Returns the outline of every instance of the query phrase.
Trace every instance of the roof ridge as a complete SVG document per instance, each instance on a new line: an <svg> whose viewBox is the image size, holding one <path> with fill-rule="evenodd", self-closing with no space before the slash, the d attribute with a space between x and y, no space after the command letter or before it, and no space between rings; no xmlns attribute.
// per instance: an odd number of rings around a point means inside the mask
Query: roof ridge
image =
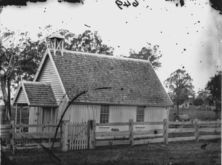
<svg viewBox="0 0 222 165"><path fill-rule="evenodd" d="M64 53L64 52L69 53L73 53L85 55L90 56L88 55L93 56L94 56L102 58L107 58L119 60L132 61L137 62L135 61L140 62L148 63L152 66L150 61L149 60L137 59L134 58L120 57L112 55L101 54L95 53L84 52L76 51L69 50L63 49L65 50L58 50L56 51L60 51ZM52 49L49 50L53 51Z"/></svg>

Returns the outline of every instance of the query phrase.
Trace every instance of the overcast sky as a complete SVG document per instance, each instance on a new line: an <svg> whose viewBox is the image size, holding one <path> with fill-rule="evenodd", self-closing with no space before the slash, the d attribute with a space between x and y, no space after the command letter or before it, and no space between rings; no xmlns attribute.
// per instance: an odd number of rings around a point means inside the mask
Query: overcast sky
<svg viewBox="0 0 222 165"><path fill-rule="evenodd" d="M34 37L41 27L42 28L48 25L52 25L53 30L57 30L61 28L66 29L78 34L88 29L94 31L98 31L104 42L108 45L115 47L114 55L128 55L130 49L138 50L149 42L153 45L158 44L163 55L161 59L162 67L156 71L159 77L162 82L175 70L184 66L194 80L195 91L205 88L205 86L210 77L214 75L216 71L222 69L222 35L222 15L210 7L208 0L190 1L185 1L185 6L181 7L176 7L175 3L169 2L162 0L137 0L140 4L136 7L131 6L120 10L115 3L115 0L85 0L85 4L80 4L60 3L54 0L49 0L45 3L30 3L25 7L20 7L10 6L4 7L0 17L0 28L6 27L11 30L20 31L28 31ZM132 2L135 0L128 0Z"/></svg>

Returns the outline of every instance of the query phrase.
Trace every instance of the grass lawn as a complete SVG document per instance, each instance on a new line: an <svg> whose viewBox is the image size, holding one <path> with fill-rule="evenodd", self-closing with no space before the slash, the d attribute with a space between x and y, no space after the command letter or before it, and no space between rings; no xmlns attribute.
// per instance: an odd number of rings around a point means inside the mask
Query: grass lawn
<svg viewBox="0 0 222 165"><path fill-rule="evenodd" d="M68 152L64 153L58 152L55 154L61 159L62 165L121 165L125 164L130 165L136 164L137 165L197 165L219 165L221 161L221 140L212 140L214 141L186 142L181 142L169 143L168 146L161 144L151 144L136 146L125 146L109 148L99 148L94 150L76 151ZM18 152L15 156L9 155L6 157L10 157L11 163L18 165L51 165L56 164L56 161L51 158L45 151L33 151L31 152ZM201 148L202 144L207 144L205 149Z"/></svg>
<svg viewBox="0 0 222 165"><path fill-rule="evenodd" d="M192 107L189 109L181 109L179 110L179 114L188 114L191 120L192 119L196 119L196 118L200 120L216 120L216 116L214 111L205 110L201 110L196 108L192 108ZM173 121L173 114L176 113L176 109L172 109L170 110L169 119L171 121Z"/></svg>

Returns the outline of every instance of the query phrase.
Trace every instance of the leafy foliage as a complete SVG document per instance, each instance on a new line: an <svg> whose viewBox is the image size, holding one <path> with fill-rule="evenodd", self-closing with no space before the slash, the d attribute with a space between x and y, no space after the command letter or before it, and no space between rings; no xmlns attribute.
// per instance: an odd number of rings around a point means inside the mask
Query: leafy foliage
<svg viewBox="0 0 222 165"><path fill-rule="evenodd" d="M199 106L204 104L204 102L202 98L198 97L194 99L193 103L195 106Z"/></svg>
<svg viewBox="0 0 222 165"><path fill-rule="evenodd" d="M219 111L221 111L221 76L222 72L218 72L217 74L212 77L211 78L207 84L206 89L209 90L212 96L213 101L215 102L216 108Z"/></svg>
<svg viewBox="0 0 222 165"><path fill-rule="evenodd" d="M102 54L109 55L113 55L113 48L103 43L103 42L97 31L91 32L93 31L87 30L82 33L78 35L66 29L60 29L57 33L64 37L65 41L64 48L67 50L77 51L84 52ZM43 40L53 33L53 30L51 25L47 25L46 27L42 28L40 28L41 32L39 34L38 32L38 37L42 39L43 41L41 42L46 42L46 40Z"/></svg>
<svg viewBox="0 0 222 165"><path fill-rule="evenodd" d="M89 30L87 30L81 34L78 35L73 37L69 46L70 47L66 47L70 50L85 52L96 53L101 54L112 55L113 53L113 48L108 46L105 44L104 44L102 40L98 34L98 32L92 32Z"/></svg>
<svg viewBox="0 0 222 165"><path fill-rule="evenodd" d="M194 101L194 105L212 105L212 95L211 95L209 90L201 90L197 92L199 93L198 94Z"/></svg>
<svg viewBox="0 0 222 165"><path fill-rule="evenodd" d="M221 100L221 74L219 71L217 74L212 77L211 78L209 82L208 81L206 89L210 90L210 91L212 95L213 99L217 100Z"/></svg>
<svg viewBox="0 0 222 165"><path fill-rule="evenodd" d="M154 69L156 69L160 67L161 67L161 62L160 64L159 60L162 56L161 51L160 53L159 47L158 45L154 45L153 47L148 46L144 47L143 46L139 52L136 52L133 50L130 51L130 55L129 58L134 58L138 59L149 60L151 63Z"/></svg>
<svg viewBox="0 0 222 165"><path fill-rule="evenodd" d="M11 91L11 87L16 85L21 79L31 80L38 67L39 63L45 49L44 45L41 45L40 41L32 41L29 36L28 38L28 33L22 33L16 34L12 31L8 30L5 31L0 33L0 36L1 40L5 43L0 43L0 76L1 88L3 95L3 99L5 103L8 118L10 118L10 113L11 115L10 109Z"/></svg>
<svg viewBox="0 0 222 165"><path fill-rule="evenodd" d="M103 43L103 42L97 31L93 32L89 30L84 31L82 34L77 35L65 29L61 29L59 32L65 39L65 44L64 46L66 50L70 50L75 51L93 53L109 55L113 55L113 48ZM49 25L47 28L48 29L46 33L49 35L50 27ZM47 34L43 34L42 32L38 34L40 35L39 36L43 37L41 36L47 35Z"/></svg>
<svg viewBox="0 0 222 165"><path fill-rule="evenodd" d="M1 60L0 65L0 69L4 74L6 77L11 79L16 83L22 78L28 80L32 79L33 74L35 73L42 57L43 53L44 53L46 48L43 43L40 43L40 41L32 41L29 36L28 38L28 33L21 33L19 34L20 38L15 41L15 40L18 36L13 32L9 31L1 33L1 39L5 40L5 45L1 44L0 53L0 58ZM15 42L12 41L14 40Z"/></svg>
<svg viewBox="0 0 222 165"><path fill-rule="evenodd" d="M178 69L172 73L171 73L170 77L165 80L165 84L166 86L169 90L171 98L173 101L177 106L177 108L185 101L189 99L189 96L193 96L194 94L192 82L192 78L190 76L186 71L186 70L182 68L183 69Z"/></svg>

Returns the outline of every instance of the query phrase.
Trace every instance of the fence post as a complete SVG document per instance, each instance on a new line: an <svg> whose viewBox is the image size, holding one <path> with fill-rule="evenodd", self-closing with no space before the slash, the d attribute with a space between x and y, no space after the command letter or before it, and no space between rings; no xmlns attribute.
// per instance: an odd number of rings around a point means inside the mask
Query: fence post
<svg viewBox="0 0 222 165"><path fill-rule="evenodd" d="M61 133L62 136L61 137L61 150L64 152L68 151L68 121L62 121L61 128L62 135Z"/></svg>
<svg viewBox="0 0 222 165"><path fill-rule="evenodd" d="M199 130L198 119L195 119L194 122L194 126L195 130L194 135L195 135L195 139L198 143L199 139Z"/></svg>
<svg viewBox="0 0 222 165"><path fill-rule="evenodd" d="M163 129L164 143L167 144L168 144L168 121L169 120L165 119L163 121Z"/></svg>
<svg viewBox="0 0 222 165"><path fill-rule="evenodd" d="M129 122L129 142L132 147L134 144L133 130L133 119L130 119Z"/></svg>
<svg viewBox="0 0 222 165"><path fill-rule="evenodd" d="M12 153L15 154L15 140L14 142L15 137L15 133L16 129L15 126L15 122L13 121L11 121L11 128L10 135L11 133L10 138L10 146L11 144Z"/></svg>
<svg viewBox="0 0 222 165"><path fill-rule="evenodd" d="M216 131L214 132L218 133L217 129L221 127L221 120L219 119L217 119Z"/></svg>
<svg viewBox="0 0 222 165"><path fill-rule="evenodd" d="M87 130L88 134L88 148L90 149L94 149L95 148L96 138L95 136L96 124L95 120L88 120L87 127L88 132Z"/></svg>

